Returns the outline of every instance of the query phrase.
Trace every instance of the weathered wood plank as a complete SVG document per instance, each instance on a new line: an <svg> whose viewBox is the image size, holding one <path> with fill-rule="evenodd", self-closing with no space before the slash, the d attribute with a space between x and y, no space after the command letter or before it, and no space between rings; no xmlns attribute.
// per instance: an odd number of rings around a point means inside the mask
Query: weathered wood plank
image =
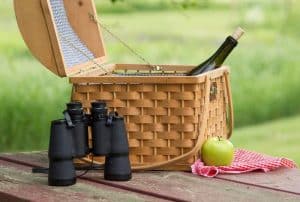
<svg viewBox="0 0 300 202"><path fill-rule="evenodd" d="M20 198L16 196L13 196L11 195L0 191L0 197L1 201L10 202L29 202L29 200Z"/></svg>
<svg viewBox="0 0 300 202"><path fill-rule="evenodd" d="M24 164L28 164L29 167L32 164L36 164L38 165L47 167L48 165L48 152L46 151L38 151L36 152L28 152L10 153L4 153L0 154L0 157L3 158L7 158L11 160L14 160L23 162Z"/></svg>
<svg viewBox="0 0 300 202"><path fill-rule="evenodd" d="M266 174L262 173L254 173L238 175L223 175L218 179L210 179L196 176L189 173L175 172L150 172L134 173L133 180L126 182L112 182L103 180L103 174L100 172L91 172L82 179L98 182L100 184L127 190L136 190L137 193L144 191L168 197L178 198L178 200L199 201L256 201L258 198L263 201L276 201L281 200L296 201L300 201L300 195L288 193L272 189L278 187L290 190L297 191L299 187L297 184L300 178L298 170L283 169ZM25 153L1 155L17 160L20 160L34 164L43 166L47 166L48 159L45 152L43 153L23 154ZM246 180L250 181L255 185L260 185L260 183L267 188L264 188L245 184ZM292 180L285 180L287 176L294 179ZM257 177L252 178L252 174ZM284 182L280 182L280 178ZM298 187L291 189L294 186Z"/></svg>
<svg viewBox="0 0 300 202"><path fill-rule="evenodd" d="M0 160L0 201L73 201L119 201L161 201L163 200L139 194L124 191L124 190L111 187L78 179L76 185L65 187L51 187L47 185L47 176L42 174L31 174L31 168L27 166L19 165L5 161Z"/></svg>
<svg viewBox="0 0 300 202"><path fill-rule="evenodd" d="M295 201L300 200L300 196L257 187L216 179L205 178L186 175L181 172L144 172L142 173L135 173L132 181L122 183L123 186L133 187L139 189L150 190L153 192L168 196L175 196L181 199L191 201L256 201L259 195L261 201L276 201L280 200ZM104 181L98 174L90 173L86 177L94 179L102 183L114 185L118 183L115 182L110 182Z"/></svg>
<svg viewBox="0 0 300 202"><path fill-rule="evenodd" d="M239 175L221 175L217 178L230 181L242 183L250 185L253 184L257 186L266 187L271 188L275 190L280 190L292 193L299 194L300 196L300 170L298 169L290 169L280 168L280 169L273 171L269 172L266 174L261 172L257 172L247 173Z"/></svg>
<svg viewBox="0 0 300 202"><path fill-rule="evenodd" d="M20 164L21 164L31 168L33 166L42 166L47 167L48 165L48 161L47 157L46 152L32 152L34 153L29 152L31 153L26 153L8 154L4 154L0 155L0 159L8 161L12 163L15 163L17 167L19 163ZM136 192L134 193L141 194L147 196L154 197L156 202L157 201L171 200L176 201L184 201L186 200L176 198L171 196L166 196L155 193L153 193L150 191L146 190L142 190L129 187L120 185L121 186L113 186L113 187L127 191ZM100 182L94 180L94 178L86 178L80 177L80 179L84 179L93 182L100 184L98 183ZM97 172L97 177L95 178L102 178L103 180L103 174L99 172ZM99 183L102 184L106 185L104 184L106 183ZM96 172L94 171L89 171L92 172Z"/></svg>

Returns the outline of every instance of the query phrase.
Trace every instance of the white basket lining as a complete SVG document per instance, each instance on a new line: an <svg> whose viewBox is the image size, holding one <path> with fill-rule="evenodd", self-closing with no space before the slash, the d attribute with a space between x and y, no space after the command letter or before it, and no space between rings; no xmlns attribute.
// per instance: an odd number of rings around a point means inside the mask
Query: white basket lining
<svg viewBox="0 0 300 202"><path fill-rule="evenodd" d="M63 57L67 67L73 67L73 66L87 62L96 57L93 54L88 48L80 39L69 23L67 15L65 9L63 0L50 0L51 7L54 17L55 24L58 32L59 43L60 43L62 49Z"/></svg>

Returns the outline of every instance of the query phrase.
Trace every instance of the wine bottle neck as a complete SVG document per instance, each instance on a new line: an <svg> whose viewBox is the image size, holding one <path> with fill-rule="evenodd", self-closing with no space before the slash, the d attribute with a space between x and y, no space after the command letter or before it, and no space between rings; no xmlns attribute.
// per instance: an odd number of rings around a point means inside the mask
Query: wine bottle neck
<svg viewBox="0 0 300 202"><path fill-rule="evenodd" d="M210 61L214 61L214 62L216 66L220 66L222 65L224 61L230 53L238 43L233 37L230 36L229 35L220 47L212 56L210 60Z"/></svg>

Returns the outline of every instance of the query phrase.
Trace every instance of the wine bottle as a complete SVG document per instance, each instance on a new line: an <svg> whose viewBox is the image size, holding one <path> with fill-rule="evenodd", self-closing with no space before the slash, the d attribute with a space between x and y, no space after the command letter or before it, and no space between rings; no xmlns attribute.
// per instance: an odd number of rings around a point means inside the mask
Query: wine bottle
<svg viewBox="0 0 300 202"><path fill-rule="evenodd" d="M227 57L235 47L238 43L238 39L243 35L244 31L244 30L239 27L236 30L231 36L228 36L221 46L219 48L212 56L202 63L194 68L194 69L187 73L188 76L201 74L202 73L212 70L221 66Z"/></svg>

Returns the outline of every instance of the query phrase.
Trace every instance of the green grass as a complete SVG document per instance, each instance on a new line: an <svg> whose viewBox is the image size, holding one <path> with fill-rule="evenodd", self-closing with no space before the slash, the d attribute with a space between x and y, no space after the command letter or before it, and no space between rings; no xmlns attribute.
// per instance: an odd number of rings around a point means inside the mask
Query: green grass
<svg viewBox="0 0 300 202"><path fill-rule="evenodd" d="M235 130L231 139L231 140L236 147L264 153L275 156L282 157L287 157L295 161L300 166L300 155L299 153L300 149L299 145L300 141L300 115L295 117L281 119L263 124L253 126L245 127Z"/></svg>
<svg viewBox="0 0 300 202"><path fill-rule="evenodd" d="M231 75L236 127L240 127L299 114L300 83L298 78L300 74L299 61L297 55L300 51L299 25L298 21L300 4L296 1L288 16L286 12L284 1L247 1L233 6L227 3L213 3L208 6L201 5L195 8L183 9L163 1L144 1L130 0L113 6L107 1L96 1L102 22L152 63L169 64L198 64L208 57L233 30L237 25L242 25L246 32L239 45L225 63L231 67ZM0 5L0 103L1 107L0 118L0 151L35 150L47 148L49 135L49 125L51 120L61 117L61 112L64 108L64 103L68 101L70 97L71 87L66 78L60 78L48 71L31 56L19 33L14 16L11 0L3 0ZM114 63L140 63L140 61L106 33L103 34L110 61ZM264 19L249 18L249 13L254 12L257 6ZM260 142L256 139L249 137L249 149L256 149ZM279 151L283 154L293 150L284 144ZM286 135L297 143L297 137L291 136L292 132ZM259 133L262 139L268 136L267 130L266 133ZM234 139L239 137L242 129L234 134ZM272 148L265 147L264 152L270 152ZM244 147L242 139L236 143ZM291 124L290 131L294 130ZM271 145L274 139L270 138Z"/></svg>

